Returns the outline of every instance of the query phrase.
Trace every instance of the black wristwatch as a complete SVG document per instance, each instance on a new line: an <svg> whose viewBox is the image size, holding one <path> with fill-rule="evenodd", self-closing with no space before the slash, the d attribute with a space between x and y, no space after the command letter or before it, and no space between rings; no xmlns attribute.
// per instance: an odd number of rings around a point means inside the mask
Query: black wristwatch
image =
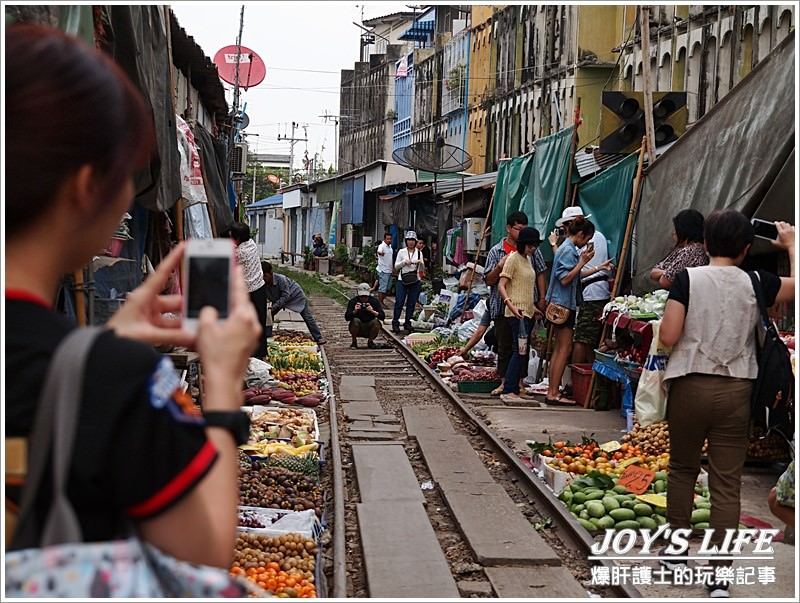
<svg viewBox="0 0 800 603"><path fill-rule="evenodd" d="M250 434L250 418L247 413L239 411L211 411L203 413L207 426L220 427L228 430L232 434L237 445L242 445L248 442Z"/></svg>

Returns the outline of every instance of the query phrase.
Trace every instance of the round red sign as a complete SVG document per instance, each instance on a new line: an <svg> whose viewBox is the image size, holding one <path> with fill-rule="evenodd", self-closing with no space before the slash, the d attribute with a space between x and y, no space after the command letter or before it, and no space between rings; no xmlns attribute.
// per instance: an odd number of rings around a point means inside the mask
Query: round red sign
<svg viewBox="0 0 800 603"><path fill-rule="evenodd" d="M237 47L239 51L239 85L245 89L258 85L264 80L266 73L266 67L259 55L252 50L244 46L231 45L221 48L215 55L213 62L217 66L219 75L222 80L232 85L236 84Z"/></svg>

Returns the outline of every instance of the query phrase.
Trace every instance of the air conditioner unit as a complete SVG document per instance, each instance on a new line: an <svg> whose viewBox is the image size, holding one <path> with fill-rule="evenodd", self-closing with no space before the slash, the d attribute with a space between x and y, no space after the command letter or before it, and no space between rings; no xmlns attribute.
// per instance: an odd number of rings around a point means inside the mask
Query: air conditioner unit
<svg viewBox="0 0 800 603"><path fill-rule="evenodd" d="M246 142L235 142L232 151L231 156L230 169L233 174L243 174L246 172L247 158L247 148L248 146Z"/></svg>
<svg viewBox="0 0 800 603"><path fill-rule="evenodd" d="M373 237L369 236L366 236L362 237L362 248L372 247L373 243Z"/></svg>
<svg viewBox="0 0 800 603"><path fill-rule="evenodd" d="M465 218L463 232L463 247L464 251L472 252L479 251L478 247L481 241L481 233L483 232L485 220L484 218ZM486 245L488 242L488 238L484 237L483 241L485 250Z"/></svg>

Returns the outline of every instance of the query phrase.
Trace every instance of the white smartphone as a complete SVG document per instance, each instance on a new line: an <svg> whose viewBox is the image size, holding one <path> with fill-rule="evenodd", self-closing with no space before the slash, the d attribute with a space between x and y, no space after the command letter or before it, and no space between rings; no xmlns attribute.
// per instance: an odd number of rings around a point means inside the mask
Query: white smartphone
<svg viewBox="0 0 800 603"><path fill-rule="evenodd" d="M183 327L192 332L197 332L199 315L203 307L212 306L218 311L220 319L227 318L230 307L230 295L234 248L232 239L226 238L216 239L190 239L187 243L183 261Z"/></svg>
<svg viewBox="0 0 800 603"><path fill-rule="evenodd" d="M756 237L769 240L776 240L778 236L778 232L775 223L755 218L752 218L751 222L754 228L754 233Z"/></svg>

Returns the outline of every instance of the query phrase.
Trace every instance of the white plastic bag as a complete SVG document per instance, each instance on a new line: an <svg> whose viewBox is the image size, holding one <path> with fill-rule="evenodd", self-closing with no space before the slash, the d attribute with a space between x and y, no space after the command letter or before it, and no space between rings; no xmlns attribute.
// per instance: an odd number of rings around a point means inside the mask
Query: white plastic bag
<svg viewBox="0 0 800 603"><path fill-rule="evenodd" d="M270 374L271 365L257 358L250 358L248 366L245 375L245 381L248 388L255 387L266 387L275 381Z"/></svg>
<svg viewBox="0 0 800 603"><path fill-rule="evenodd" d="M636 418L643 428L655 422L663 420L666 416L667 398L667 390L664 376L670 349L660 345L659 334L661 321L652 321L653 337L648 355L645 361L638 385L634 402Z"/></svg>

